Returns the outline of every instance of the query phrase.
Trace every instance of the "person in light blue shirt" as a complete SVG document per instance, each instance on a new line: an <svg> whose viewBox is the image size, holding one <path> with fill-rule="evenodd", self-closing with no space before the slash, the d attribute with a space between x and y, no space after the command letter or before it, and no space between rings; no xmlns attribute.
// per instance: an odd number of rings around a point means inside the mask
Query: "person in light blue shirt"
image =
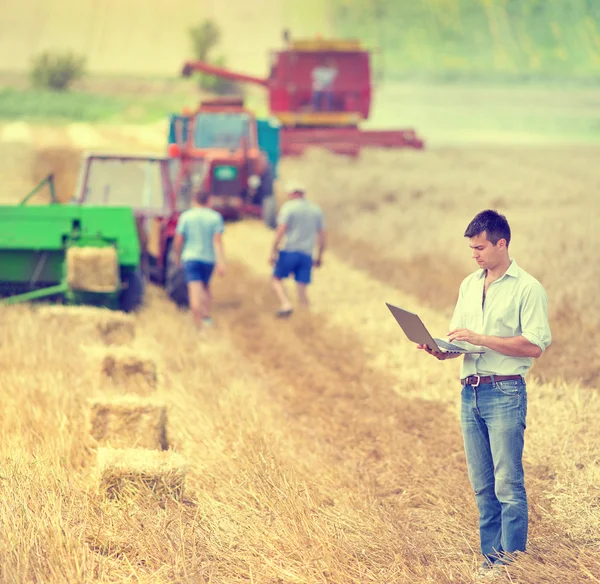
<svg viewBox="0 0 600 584"><path fill-rule="evenodd" d="M464 233L479 269L462 281L448 336L450 341L485 349L483 353L464 355L461 371L461 422L469 476L478 507L481 551L485 559L479 571L482 578L493 576L502 565L512 560L515 555L526 550L528 523L528 508L522 460L526 422L527 396L525 377L535 359L541 356L551 343L546 292L541 284L518 265L508 254L511 233L507 218L492 210L484 210L473 219ZM461 355L437 352L419 344L421 349L441 360Z"/></svg>
<svg viewBox="0 0 600 584"><path fill-rule="evenodd" d="M309 303L307 288L311 281L312 266L318 267L322 266L323 255L326 245L326 237L323 213L319 207L305 198L305 189L301 184L291 183L287 188L289 200L282 205L278 216L276 233L269 262L274 266L272 285L282 306L276 312L277 317L286 317L292 314L292 305L289 297L284 287L283 280L293 274L296 281L299 302L301 306L308 307ZM316 246L317 250L316 257L312 258Z"/></svg>
<svg viewBox="0 0 600 584"><path fill-rule="evenodd" d="M210 282L214 269L221 276L225 274L225 261L222 237L224 230L224 221L220 213L207 207L209 199L209 194L201 190L195 197L192 207L181 214L178 221L174 243L174 249L176 265L183 263L183 267L188 290L190 309L197 327L212 326L211 310L212 302L212 297L210 289Z"/></svg>

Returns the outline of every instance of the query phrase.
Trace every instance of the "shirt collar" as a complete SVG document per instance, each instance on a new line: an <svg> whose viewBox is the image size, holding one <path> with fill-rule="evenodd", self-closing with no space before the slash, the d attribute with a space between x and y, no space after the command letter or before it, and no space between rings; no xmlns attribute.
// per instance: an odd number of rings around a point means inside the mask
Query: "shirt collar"
<svg viewBox="0 0 600 584"><path fill-rule="evenodd" d="M511 262L507 270L501 279L506 276L518 278L519 274L519 268L515 259L511 259ZM484 277L486 273L486 269L480 269L477 274L477 278L480 279Z"/></svg>

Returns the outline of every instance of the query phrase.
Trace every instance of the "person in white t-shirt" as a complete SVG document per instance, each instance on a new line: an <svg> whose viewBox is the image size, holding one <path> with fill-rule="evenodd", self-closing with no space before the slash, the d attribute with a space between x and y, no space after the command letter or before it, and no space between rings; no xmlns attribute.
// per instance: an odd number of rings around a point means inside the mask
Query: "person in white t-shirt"
<svg viewBox="0 0 600 584"><path fill-rule="evenodd" d="M331 111L333 104L333 86L338 73L332 58L327 58L322 65L317 66L313 69L311 74L312 82L312 103L314 111Z"/></svg>
<svg viewBox="0 0 600 584"><path fill-rule="evenodd" d="M178 221L174 241L175 263L178 267L183 264L185 279L188 288L189 304L196 325L199 330L204 326L212 326L211 308L212 300L210 288L210 281L214 270L221 276L225 274L225 261L222 238L224 227L223 217L216 211L208 207L209 193L202 190L196 194L192 207L181 214Z"/></svg>

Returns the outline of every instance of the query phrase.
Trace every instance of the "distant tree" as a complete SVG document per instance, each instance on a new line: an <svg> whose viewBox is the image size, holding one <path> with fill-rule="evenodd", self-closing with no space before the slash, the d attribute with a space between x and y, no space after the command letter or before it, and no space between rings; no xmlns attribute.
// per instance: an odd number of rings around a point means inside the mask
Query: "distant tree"
<svg viewBox="0 0 600 584"><path fill-rule="evenodd" d="M196 26L189 29L189 32L193 47L194 55L198 60L205 61L209 58L209 54L214 47L219 43L220 37L220 32L216 24L210 20L205 20Z"/></svg>
<svg viewBox="0 0 600 584"><path fill-rule="evenodd" d="M194 55L197 60L206 62L216 66L225 67L225 57L221 55L214 57L212 56L213 50L218 44L220 40L220 31L216 24L210 20L205 20L196 26L189 29L189 32ZM199 84L201 88L218 94L239 93L240 89L238 85L229 80L212 75L199 73Z"/></svg>
<svg viewBox="0 0 600 584"><path fill-rule="evenodd" d="M64 91L68 90L72 83L85 75L85 57L76 55L70 52L64 53L60 53L44 52L34 57L32 61L31 78L34 87L50 89L54 91Z"/></svg>

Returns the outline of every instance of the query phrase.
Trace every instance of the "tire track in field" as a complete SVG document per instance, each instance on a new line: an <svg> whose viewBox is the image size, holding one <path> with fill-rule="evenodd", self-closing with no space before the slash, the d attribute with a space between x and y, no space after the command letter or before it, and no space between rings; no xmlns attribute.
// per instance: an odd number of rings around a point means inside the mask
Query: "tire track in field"
<svg viewBox="0 0 600 584"><path fill-rule="evenodd" d="M315 424L327 429L330 412L335 410L337 391L324 389L322 380L329 379L347 401L347 418L360 417L355 435L371 433L391 449L383 449L382 464L391 474L381 473L378 466L368 467L366 482L379 487L392 484L390 477L402 476L403 455L407 457L412 472L406 496L429 494L433 504L410 514L402 506L400 514L418 541L420 531L435 532L434 541L423 543L423 549L449 549L458 567L468 554L460 543L476 535L472 493L467 483L458 421L452 411L457 404L459 391L452 363L439 363L419 354L410 345L401 346L401 335L387 311L378 306L389 298L414 307L434 331L446 320L424 308L418 299L409 297L363 275L342 262L333 254L327 254L323 271L316 271L312 293L316 313L294 315L290 321L279 322L271 316L275 303L274 296L268 286L270 269L261 258L268 249L273 235L246 222L230 230L226 245L227 253L244 265L243 278L250 283L243 286L237 302L253 305L249 312L244 308L247 329L232 340L269 372L269 363L275 364L278 376L282 370L298 399L297 409L311 408L304 424L304 433L312 432ZM527 582L551 581L535 576L542 571L561 574L570 581L584 583L586 570L593 572L599 567L596 557L577 539L556 544L556 534L570 528L562 519L555 519L549 511L564 492L564 485L549 473L549 455L558 468L573 467L553 445L556 438L550 427L562 427L560 441L588 443L590 436L577 430L580 413L563 406L573 390L564 386L542 386L534 381L529 384L533 434L528 430L528 448L525 459L527 484L530 497L530 556L517 573ZM454 405L442 409L442 415L431 425L427 417L429 401L421 404L420 396L439 406L441 402ZM411 458L415 451L405 446L416 436L428 444L418 446L418 463L412 465ZM389 426L384 416L387 410L396 416L396 407L410 415L410 423L399 417ZM583 446L576 455L582 457L581 469L594 462L586 453L588 446ZM577 474L574 489L585 490L586 478ZM594 400L595 392L583 391L581 400ZM372 389L364 403L361 388ZM562 501L557 507L560 518L565 510ZM443 437L436 459L437 436ZM260 355L262 343L266 343L265 358ZM360 458L366 450L351 449ZM343 436L343 411L338 435ZM450 451L454 452L457 461L444 455ZM238 321L227 323L233 328L242 326ZM403 542L415 541L411 537L401 536ZM584 498L581 503L584 509L590 500ZM594 529L591 525L587 533L593 538ZM454 541L443 540L451 532ZM347 423L348 431L353 432L354 427Z"/></svg>
<svg viewBox="0 0 600 584"><path fill-rule="evenodd" d="M298 314L288 321L279 321L272 316L273 302L266 283L239 264L234 264L236 287L221 282L216 285L220 326L238 349L256 366L271 388L270 396L287 414L287 425L314 460L315 474L319 475L319 466L335 469L333 476L341 491L350 491L357 505L365 510L371 508L374 500L382 515L396 526L397 545L407 548L423 546L422 553L431 562L429 575L442 578L446 567L442 558L435 559L434 548L448 546L448 538L461 534L453 549L461 551L463 568L471 557L464 535L476 546L474 529L467 532L465 525L474 524L473 505L455 506L470 495L464 464L461 438L456 418L444 404L413 398L404 398L393 390L398 380L371 366L360 339L349 330L329 323L322 315ZM430 532L430 527L437 524L446 526L437 537ZM416 559L410 555L404 559L409 563Z"/></svg>

